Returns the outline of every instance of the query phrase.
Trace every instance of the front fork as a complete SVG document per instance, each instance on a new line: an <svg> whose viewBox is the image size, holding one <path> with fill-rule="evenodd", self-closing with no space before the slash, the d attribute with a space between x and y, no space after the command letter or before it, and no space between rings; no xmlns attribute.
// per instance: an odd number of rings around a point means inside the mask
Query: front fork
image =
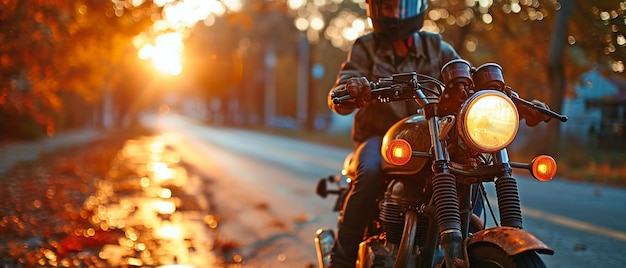
<svg viewBox="0 0 626 268"><path fill-rule="evenodd" d="M445 144L439 137L438 116L434 116L429 119L429 127L431 134L431 143L433 146L434 155L433 168L435 175L432 180L433 190L433 196L436 209L436 215L440 239L440 243L444 251L444 258L447 267L466 267L463 251L463 239L461 229L461 222L459 204L457 198L456 178L449 170L449 156L445 148Z"/></svg>
<svg viewBox="0 0 626 268"><path fill-rule="evenodd" d="M438 122L439 118L435 115L429 119L429 125L434 154L433 169L435 175L432 180L434 201L437 213L436 215L441 244L444 251L444 257L447 267L467 267L467 261L464 257L463 240L464 239L462 231L466 230L467 226L462 227L459 203L457 198L458 192L455 176L449 172L449 156L445 147L445 142L440 137ZM519 195L516 181L511 175L511 169L506 149L503 149L494 154L494 164L505 166L505 174L495 181L501 225L522 229L522 218Z"/></svg>
<svg viewBox="0 0 626 268"><path fill-rule="evenodd" d="M502 226L508 226L522 229L522 217L519 193L516 180L512 176L511 168L509 164L508 154L505 148L494 154L494 164L505 165L505 174L495 180L496 193L498 201L498 207L500 215L500 221Z"/></svg>

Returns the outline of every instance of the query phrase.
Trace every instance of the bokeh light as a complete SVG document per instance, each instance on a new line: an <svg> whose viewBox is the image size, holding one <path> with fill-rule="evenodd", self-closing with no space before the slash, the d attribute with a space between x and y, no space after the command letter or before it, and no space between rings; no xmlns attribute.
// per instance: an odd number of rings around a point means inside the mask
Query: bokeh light
<svg viewBox="0 0 626 268"><path fill-rule="evenodd" d="M360 15L357 11L346 9L339 10L339 4L349 1L358 5L361 10L365 10L365 0L286 0L287 7L291 10L294 16L294 25L300 31L305 33L308 41L312 44L317 44L322 36L330 42L333 46L341 49L347 51L355 39L371 30L371 24L365 16ZM332 14L332 18L326 21L324 14Z"/></svg>

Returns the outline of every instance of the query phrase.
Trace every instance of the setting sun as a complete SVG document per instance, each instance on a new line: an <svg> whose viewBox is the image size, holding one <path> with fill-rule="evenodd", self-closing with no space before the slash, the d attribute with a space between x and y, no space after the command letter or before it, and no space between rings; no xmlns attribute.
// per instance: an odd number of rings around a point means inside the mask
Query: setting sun
<svg viewBox="0 0 626 268"><path fill-rule="evenodd" d="M240 0L218 1L214 0L210 1L192 0L178 2L169 0L162 0L153 2L159 6L163 6L163 15L164 19L154 23L152 33L145 33L136 37L134 41L136 47L140 48L138 55L142 60L151 60L155 68L162 73L176 76L182 72L181 54L184 48L184 42L185 32L199 21L202 21L215 16L222 16L227 10L236 11L241 10L242 4ZM157 37L147 37L154 34ZM136 3L143 3L142 0Z"/></svg>
<svg viewBox="0 0 626 268"><path fill-rule="evenodd" d="M152 63L159 72L174 75L178 75L182 72L181 55L184 46L181 33L167 33L159 35L156 39L154 44L147 44L142 47L139 52L139 58L146 60L152 60Z"/></svg>

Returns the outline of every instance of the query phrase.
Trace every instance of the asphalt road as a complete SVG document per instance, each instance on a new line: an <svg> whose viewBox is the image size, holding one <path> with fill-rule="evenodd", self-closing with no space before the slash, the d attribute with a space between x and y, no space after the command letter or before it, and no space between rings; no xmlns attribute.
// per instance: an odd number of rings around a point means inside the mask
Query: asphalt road
<svg viewBox="0 0 626 268"><path fill-rule="evenodd" d="M180 153L182 159L190 165L191 171L201 177L212 189L212 206L223 219L218 230L222 239L235 241L240 247L231 255L233 261L242 263L246 267L305 267L316 262L313 241L314 231L320 227L335 227L337 214L332 212L333 199L322 199L314 194L315 184L320 177L337 172L349 150L240 130L204 126L174 115L158 117L146 117L146 124L160 130L168 144ZM626 190L581 183L574 183L558 178L546 183L540 183L526 176L526 170L516 173L520 190L525 229L534 234L555 250L555 256L541 256L549 267L626 267L626 194ZM494 197L493 190L488 186L488 192Z"/></svg>

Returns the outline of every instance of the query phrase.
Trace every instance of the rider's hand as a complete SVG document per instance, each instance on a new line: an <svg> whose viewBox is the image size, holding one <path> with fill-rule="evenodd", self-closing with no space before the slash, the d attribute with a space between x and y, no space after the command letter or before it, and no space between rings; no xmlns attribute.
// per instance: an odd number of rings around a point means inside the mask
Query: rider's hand
<svg viewBox="0 0 626 268"><path fill-rule="evenodd" d="M529 108L528 109L524 109L520 110L521 115L525 120L527 125L531 127L538 125L541 122L549 122L551 119L551 117L542 113L535 109ZM537 107L546 108L544 109L549 109L548 105L538 100L532 100L531 102Z"/></svg>
<svg viewBox="0 0 626 268"><path fill-rule="evenodd" d="M365 106L371 99L371 89L369 81L364 77L359 77L357 78L350 78L347 82L345 88L350 95L355 98L355 105L360 108Z"/></svg>

